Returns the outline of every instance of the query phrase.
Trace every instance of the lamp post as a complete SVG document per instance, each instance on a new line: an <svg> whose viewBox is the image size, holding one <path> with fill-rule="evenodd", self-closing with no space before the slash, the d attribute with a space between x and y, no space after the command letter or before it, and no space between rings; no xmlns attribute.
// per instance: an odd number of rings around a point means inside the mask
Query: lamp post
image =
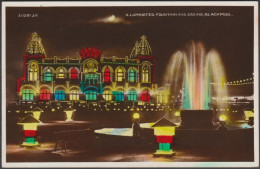
<svg viewBox="0 0 260 169"><path fill-rule="evenodd" d="M75 109L73 109L69 107L70 108L65 109L64 111L66 114L66 121L73 121L72 118L73 112L75 112Z"/></svg>
<svg viewBox="0 0 260 169"><path fill-rule="evenodd" d="M137 137L140 136L140 123L139 125L140 118L140 114L138 113L134 113L133 116L133 122L132 126L133 132L133 137Z"/></svg>
<svg viewBox="0 0 260 169"><path fill-rule="evenodd" d="M43 110L38 107L36 107L36 108L32 110L33 116L35 119L39 120L40 118L40 116L43 111Z"/></svg>
<svg viewBox="0 0 260 169"><path fill-rule="evenodd" d="M170 121L164 117L163 117L152 126L153 128L154 126L154 134L156 137L156 142L159 143L159 148L154 154L154 156L171 156L175 155L175 152L171 149L171 145L173 141L173 137L175 134L175 128L177 125Z"/></svg>
<svg viewBox="0 0 260 169"><path fill-rule="evenodd" d="M23 127L23 136L24 136L26 141L24 142L20 145L21 147L26 146L31 147L35 146L39 146L40 144L34 139L36 138L38 133L37 132L37 126L42 122L38 120L31 115L28 115L16 124L24 126Z"/></svg>
<svg viewBox="0 0 260 169"><path fill-rule="evenodd" d="M225 125L226 125L226 121L227 119L226 115L222 114L222 116L221 114L219 118L220 122L219 121L220 125L218 128L219 131L226 131L227 129Z"/></svg>

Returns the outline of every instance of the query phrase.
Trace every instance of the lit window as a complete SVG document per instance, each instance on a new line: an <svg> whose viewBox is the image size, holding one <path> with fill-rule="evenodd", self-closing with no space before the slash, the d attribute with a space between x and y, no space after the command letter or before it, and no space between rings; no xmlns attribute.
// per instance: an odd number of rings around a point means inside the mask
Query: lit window
<svg viewBox="0 0 260 169"><path fill-rule="evenodd" d="M131 82L136 82L136 71L133 69L131 69L128 73L128 81Z"/></svg>
<svg viewBox="0 0 260 169"><path fill-rule="evenodd" d="M85 75L85 80L87 83L87 85L95 85L99 83L99 74L92 73L88 73L86 74Z"/></svg>
<svg viewBox="0 0 260 169"><path fill-rule="evenodd" d="M40 100L44 100L45 101L50 100L51 95L50 97L50 91L48 90L41 90L40 93Z"/></svg>
<svg viewBox="0 0 260 169"><path fill-rule="evenodd" d="M137 99L137 92L135 91L129 91L128 94L128 101L136 101Z"/></svg>
<svg viewBox="0 0 260 169"><path fill-rule="evenodd" d="M124 77L124 73L122 69L120 68L119 68L116 73L116 77L117 77L116 81L121 82L123 81Z"/></svg>
<svg viewBox="0 0 260 169"><path fill-rule="evenodd" d="M150 100L150 93L147 91L142 92L140 93L140 97L141 101L145 102L149 102Z"/></svg>
<svg viewBox="0 0 260 169"><path fill-rule="evenodd" d="M55 90L55 100L65 100L65 92L61 90L57 90L56 92Z"/></svg>
<svg viewBox="0 0 260 169"><path fill-rule="evenodd" d="M34 63L30 63L28 67L28 80L31 81L37 81L38 79L38 67L37 63L36 63L32 62Z"/></svg>
<svg viewBox="0 0 260 169"><path fill-rule="evenodd" d="M53 80L53 73L52 73L50 68L47 68L44 73L44 78L42 79L46 82L49 82Z"/></svg>
<svg viewBox="0 0 260 169"><path fill-rule="evenodd" d="M85 92L86 96L86 100L89 101L96 101L97 99L97 91L93 90L89 90Z"/></svg>
<svg viewBox="0 0 260 169"><path fill-rule="evenodd" d="M56 76L57 79L64 79L65 77L65 70L63 68L59 68L61 69L58 69Z"/></svg>
<svg viewBox="0 0 260 169"><path fill-rule="evenodd" d="M104 91L102 95L103 95L103 98L107 101L111 101L112 100L112 96L111 91Z"/></svg>
<svg viewBox="0 0 260 169"><path fill-rule="evenodd" d="M33 92L30 90L23 90L22 93L22 100L33 100L33 96L34 96Z"/></svg>
<svg viewBox="0 0 260 169"><path fill-rule="evenodd" d="M114 100L117 101L124 101L124 93L120 91L113 91L112 93L114 97Z"/></svg>
<svg viewBox="0 0 260 169"><path fill-rule="evenodd" d="M142 75L142 82L145 83L149 83L150 81L150 65L146 64L144 66L143 64Z"/></svg>
<svg viewBox="0 0 260 169"><path fill-rule="evenodd" d="M168 102L168 98L165 94L161 93L160 92L157 96L157 102L160 103L167 103Z"/></svg>
<svg viewBox="0 0 260 169"><path fill-rule="evenodd" d="M78 100L79 100L79 91L75 90L72 90L70 93L70 100L75 100L73 101Z"/></svg>
<svg viewBox="0 0 260 169"><path fill-rule="evenodd" d="M111 81L110 74L110 69L107 67L104 72L103 75L104 80L103 78L104 82L110 82Z"/></svg>
<svg viewBox="0 0 260 169"><path fill-rule="evenodd" d="M73 67L71 70L70 78L73 79L79 79L79 74L76 68Z"/></svg>

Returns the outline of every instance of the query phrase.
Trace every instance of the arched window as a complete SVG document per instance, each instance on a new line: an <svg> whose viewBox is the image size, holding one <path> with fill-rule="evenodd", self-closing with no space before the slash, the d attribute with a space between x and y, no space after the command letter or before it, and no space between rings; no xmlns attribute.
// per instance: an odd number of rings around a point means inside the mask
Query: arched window
<svg viewBox="0 0 260 169"><path fill-rule="evenodd" d="M132 90L128 92L128 101L136 101L137 99L137 92Z"/></svg>
<svg viewBox="0 0 260 169"><path fill-rule="evenodd" d="M124 92L120 91L113 91L112 93L114 97L114 100L118 102L123 101L124 101Z"/></svg>
<svg viewBox="0 0 260 169"><path fill-rule="evenodd" d="M38 70L39 72L38 68L38 64L34 62L33 62L29 64L28 69L28 81L37 81L38 79Z"/></svg>
<svg viewBox="0 0 260 169"><path fill-rule="evenodd" d="M128 81L131 82L136 82L137 80L136 71L134 69L130 69L128 73Z"/></svg>
<svg viewBox="0 0 260 169"><path fill-rule="evenodd" d="M22 100L31 100L32 101L33 100L34 94L32 90L23 90L22 93Z"/></svg>
<svg viewBox="0 0 260 169"><path fill-rule="evenodd" d="M79 79L79 74L76 68L73 67L70 72L70 78L73 79Z"/></svg>
<svg viewBox="0 0 260 169"><path fill-rule="evenodd" d="M150 78L150 65L146 63L146 65L145 63L142 67L142 82L145 83L149 83L151 81Z"/></svg>
<svg viewBox="0 0 260 169"><path fill-rule="evenodd" d="M50 91L45 89L44 89L40 91L40 100L45 101L46 101L50 100L51 96Z"/></svg>
<svg viewBox="0 0 260 169"><path fill-rule="evenodd" d="M124 73L122 69L120 68L119 68L116 73L116 81L118 82L122 82L124 78Z"/></svg>
<svg viewBox="0 0 260 169"><path fill-rule="evenodd" d="M168 98L166 94L161 92L157 95L157 103L168 103Z"/></svg>
<svg viewBox="0 0 260 169"><path fill-rule="evenodd" d="M140 93L140 100L144 102L149 102L150 100L150 93L148 91L144 91Z"/></svg>
<svg viewBox="0 0 260 169"><path fill-rule="evenodd" d="M56 72L56 78L58 79L62 79L66 78L66 73L64 68L58 68Z"/></svg>
<svg viewBox="0 0 260 169"><path fill-rule="evenodd" d="M44 70L43 81L45 82L49 82L53 80L53 74L50 68L48 68Z"/></svg>
<svg viewBox="0 0 260 169"><path fill-rule="evenodd" d="M59 90L55 91L55 100L65 100L65 92L62 90Z"/></svg>
<svg viewBox="0 0 260 169"><path fill-rule="evenodd" d="M73 101L79 100L79 91L77 90L72 90L70 93L70 100L75 100Z"/></svg>
<svg viewBox="0 0 260 169"><path fill-rule="evenodd" d="M86 100L89 101L96 101L97 99L97 91L95 90L89 90L85 92L86 96Z"/></svg>
<svg viewBox="0 0 260 169"><path fill-rule="evenodd" d="M85 80L87 83L87 85L95 85L99 83L99 74L93 73L88 73L86 74L85 75Z"/></svg>
<svg viewBox="0 0 260 169"><path fill-rule="evenodd" d="M110 82L111 81L110 74L111 76L110 69L107 67L104 72L103 75L103 81L106 82Z"/></svg>
<svg viewBox="0 0 260 169"><path fill-rule="evenodd" d="M103 95L103 98L107 101L111 101L112 99L112 92L107 90L105 91L104 91L102 95Z"/></svg>

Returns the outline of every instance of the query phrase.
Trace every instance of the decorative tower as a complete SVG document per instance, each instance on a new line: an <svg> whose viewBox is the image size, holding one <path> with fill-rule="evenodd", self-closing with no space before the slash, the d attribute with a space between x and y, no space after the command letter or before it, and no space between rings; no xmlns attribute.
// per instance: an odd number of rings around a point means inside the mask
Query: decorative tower
<svg viewBox="0 0 260 169"><path fill-rule="evenodd" d="M147 38L144 34L142 37L141 35L141 39L140 42L136 41L135 45L130 55L130 58L135 58L139 56L150 56L152 55L152 51L149 43L146 39Z"/></svg>
<svg viewBox="0 0 260 169"><path fill-rule="evenodd" d="M36 32L33 32L31 37L32 37L31 41L29 42L27 46L26 53L28 55L43 55L45 56L46 54L43 46L41 42L41 38L39 36Z"/></svg>
<svg viewBox="0 0 260 169"><path fill-rule="evenodd" d="M45 56L46 54L42 44L41 39L37 33L35 31L31 36L31 40L28 44L26 50L26 52L24 56L24 68L23 77L17 79L17 93L21 92L20 91L22 81L26 81L24 80L31 81L38 81L39 79L39 68L38 63L41 63L44 58L45 60ZM27 66L28 64L28 68Z"/></svg>

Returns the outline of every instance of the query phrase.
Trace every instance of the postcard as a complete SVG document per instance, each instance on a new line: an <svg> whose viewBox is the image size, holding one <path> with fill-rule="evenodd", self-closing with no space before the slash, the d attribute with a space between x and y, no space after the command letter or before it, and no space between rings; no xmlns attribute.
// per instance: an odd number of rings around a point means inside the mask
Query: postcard
<svg viewBox="0 0 260 169"><path fill-rule="evenodd" d="M24 168L43 167L49 168L64 167L122 167L254 167L259 166L259 103L258 78L258 2L251 1L211 2L203 1L180 2L169 1L121 2L115 1L95 2L2 2L2 144L2 167Z"/></svg>

